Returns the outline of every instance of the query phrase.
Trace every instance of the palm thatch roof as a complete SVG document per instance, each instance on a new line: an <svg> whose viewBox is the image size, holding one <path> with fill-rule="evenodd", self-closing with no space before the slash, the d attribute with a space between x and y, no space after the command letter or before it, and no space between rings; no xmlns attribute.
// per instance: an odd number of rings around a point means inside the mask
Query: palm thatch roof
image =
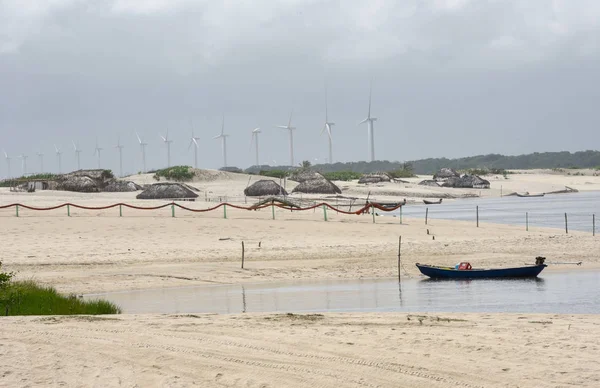
<svg viewBox="0 0 600 388"><path fill-rule="evenodd" d="M454 169L448 168L442 168L442 169L435 174L434 173L433 179L437 181L444 180L452 178L459 178L460 174L456 171Z"/></svg>
<svg viewBox="0 0 600 388"><path fill-rule="evenodd" d="M146 189L135 197L138 199L194 199L198 197L198 194L197 194L182 184L176 183L156 183L144 188Z"/></svg>
<svg viewBox="0 0 600 388"><path fill-rule="evenodd" d="M129 181L124 181L112 180L104 187L103 191L108 192L131 192L135 191L142 190L142 187L133 182Z"/></svg>
<svg viewBox="0 0 600 388"><path fill-rule="evenodd" d="M303 181L292 190L292 194L297 192L301 193L314 194L341 194L342 192L339 187L327 179L323 177L319 179L314 179Z"/></svg>
<svg viewBox="0 0 600 388"><path fill-rule="evenodd" d="M359 179L358 183L361 184L377 183L384 182L389 182L393 179L391 177L388 173L382 172L375 172L371 173L365 174Z"/></svg>
<svg viewBox="0 0 600 388"><path fill-rule="evenodd" d="M278 195L289 195L284 188L275 182L271 180L260 180L255 182L244 190L244 195L249 196L255 196Z"/></svg>
<svg viewBox="0 0 600 388"><path fill-rule="evenodd" d="M100 192L100 185L98 181L88 176L79 176L71 175L64 179L59 179L57 185L56 189L59 190L79 192Z"/></svg>
<svg viewBox="0 0 600 388"><path fill-rule="evenodd" d="M490 189L490 182L475 175L466 174L460 177L455 177L447 179L442 185L443 187L462 188L471 188Z"/></svg>
<svg viewBox="0 0 600 388"><path fill-rule="evenodd" d="M323 175L318 172L310 170L298 170L296 171L290 175L288 179L301 183L309 180L316 179L326 179Z"/></svg>
<svg viewBox="0 0 600 388"><path fill-rule="evenodd" d="M437 181L433 180L424 180L420 182L419 181L418 185L429 186L436 187L440 187L440 185Z"/></svg>

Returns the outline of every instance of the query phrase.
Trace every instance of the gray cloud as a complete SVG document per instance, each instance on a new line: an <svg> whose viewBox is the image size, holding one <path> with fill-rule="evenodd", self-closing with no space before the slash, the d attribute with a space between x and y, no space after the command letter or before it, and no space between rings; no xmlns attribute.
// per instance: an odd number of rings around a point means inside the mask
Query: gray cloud
<svg viewBox="0 0 600 388"><path fill-rule="evenodd" d="M168 128L173 136L173 163L192 164L192 153L187 150L192 122L202 140L200 161L204 167L220 167L220 144L210 138L219 132L222 113L226 114L230 165L247 166L253 162L249 147L251 129L262 126L262 161L287 163L287 134L273 126L285 123L292 107L295 111L297 159L322 159L327 156L326 138L318 136L324 119L324 82L329 84L330 117L336 122L334 150L336 161L367 159L366 127L356 125L366 114L370 78L374 79L373 112L379 119L376 123L376 158L398 160L443 156L452 157L490 152L509 153L596 148L600 139L596 109L598 76L600 3L590 0L477 1L473 0L387 1L247 1L201 2L188 0L118 1L51 0L35 6L28 2L3 0L0 7L0 146L12 154L46 152L46 167L54 169L53 142L64 148L63 166L73 168L75 159L70 140L80 141L84 166L95 166L92 150L96 135L107 149L120 135L126 146L126 170L132 172L142 168L133 130L143 133L148 143L149 165L156 167L166 164L166 153L158 135ZM104 151L104 165L113 169L118 165L115 149ZM38 165L31 156L29 171Z"/></svg>

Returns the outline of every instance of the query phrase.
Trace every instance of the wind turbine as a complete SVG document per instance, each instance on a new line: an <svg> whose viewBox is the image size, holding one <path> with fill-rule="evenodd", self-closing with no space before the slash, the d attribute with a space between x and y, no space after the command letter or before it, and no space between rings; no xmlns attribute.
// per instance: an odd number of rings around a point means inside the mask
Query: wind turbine
<svg viewBox="0 0 600 388"><path fill-rule="evenodd" d="M197 141L201 139L200 138L195 136L194 133L193 126L192 129L192 134L188 148L188 152L190 148L190 147L194 146L194 168L198 169L197 157L199 145Z"/></svg>
<svg viewBox="0 0 600 388"><path fill-rule="evenodd" d="M167 146L167 168L169 168L171 164L170 160L172 159L170 158L171 152L170 154L171 143L174 141L169 139L169 132L167 128L166 135L167 136L164 136L160 135L160 136L163 141Z"/></svg>
<svg viewBox="0 0 600 388"><path fill-rule="evenodd" d="M4 149L3 152L4 153L7 165L7 178L10 178L11 176L11 158Z"/></svg>
<svg viewBox="0 0 600 388"><path fill-rule="evenodd" d="M124 147L120 142L120 137L119 135L117 145L114 147L118 150L119 154L119 167L120 177L123 177L122 158L122 150Z"/></svg>
<svg viewBox="0 0 600 388"><path fill-rule="evenodd" d="M137 132L136 133L136 134L138 141L140 145L142 155L143 171L141 172L145 173L146 171L146 155L145 148L147 145L147 143L143 142L141 138Z"/></svg>
<svg viewBox="0 0 600 388"><path fill-rule="evenodd" d="M221 134L217 136L213 137L213 139L221 139L222 144L223 162L223 167L227 167L227 145L226 140L229 135L225 134L224 133L224 116L223 114L222 125Z"/></svg>
<svg viewBox="0 0 600 388"><path fill-rule="evenodd" d="M40 173L43 173L44 171L44 159L43 161L44 154L40 152L39 152L35 154L39 157L40 163Z"/></svg>
<svg viewBox="0 0 600 388"><path fill-rule="evenodd" d="M22 170L23 176L25 176L27 172L27 160L28 156L24 154L22 154L18 157L22 159Z"/></svg>
<svg viewBox="0 0 600 388"><path fill-rule="evenodd" d="M290 116L288 124L284 126L275 126L278 128L284 129L288 130L289 134L289 138L290 158L290 166L294 166L294 159L293 138L293 132L296 128L291 126L291 122L293 114L293 109L290 115Z"/></svg>
<svg viewBox="0 0 600 388"><path fill-rule="evenodd" d="M372 82L370 86L369 97L369 103L368 116L362 121L359 124L367 123L368 134L369 138L370 146L370 161L375 161L374 133L374 122L378 119L371 116L371 108L372 86Z"/></svg>
<svg viewBox="0 0 600 388"><path fill-rule="evenodd" d="M72 144L73 143L74 150L76 154L77 162L77 169L79 170L81 169L80 164L80 156L81 150L73 140Z"/></svg>
<svg viewBox="0 0 600 388"><path fill-rule="evenodd" d="M332 126L336 124L332 122L329 122L328 117L328 110L327 93L327 89L325 90L326 104L326 114L324 126L321 132L321 136L326 130L327 132L328 137L329 155L329 163L333 163L332 154Z"/></svg>
<svg viewBox="0 0 600 388"><path fill-rule="evenodd" d="M62 173L61 164L61 159L62 153L56 145L55 143L54 148L55 146L55 152L57 157L58 165L58 173L60 174Z"/></svg>
<svg viewBox="0 0 600 388"><path fill-rule="evenodd" d="M260 132L261 134L260 128L255 128L252 132L252 136L250 146L251 149L254 142L255 148L255 165L259 167L259 147L258 136Z"/></svg>
<svg viewBox="0 0 600 388"><path fill-rule="evenodd" d="M101 152L103 149L99 147L98 143L98 139L96 136L96 143L94 151L94 155L98 156L97 157L97 168L100 169L101 167Z"/></svg>

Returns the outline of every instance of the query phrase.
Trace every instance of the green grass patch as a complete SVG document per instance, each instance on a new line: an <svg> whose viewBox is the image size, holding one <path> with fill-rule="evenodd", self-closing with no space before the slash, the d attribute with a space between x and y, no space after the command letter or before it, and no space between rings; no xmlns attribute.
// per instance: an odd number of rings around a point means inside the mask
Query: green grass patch
<svg viewBox="0 0 600 388"><path fill-rule="evenodd" d="M415 176L417 175L414 174L412 169L407 169L401 168L403 169L398 169L388 172L388 173L391 177L395 179L416 177Z"/></svg>
<svg viewBox="0 0 600 388"><path fill-rule="evenodd" d="M355 172L349 171L341 171L337 172L326 172L322 174L324 177L330 180L341 181L346 181L357 180L361 178L363 174Z"/></svg>
<svg viewBox="0 0 600 388"><path fill-rule="evenodd" d="M188 181L193 179L194 173L190 171L191 167L189 166L176 166L155 171L154 179L158 181L162 178L169 180L178 181Z"/></svg>
<svg viewBox="0 0 600 388"><path fill-rule="evenodd" d="M52 180L54 179L58 176L55 174L49 173L46 173L42 174L37 174L26 176L22 176L17 178L7 179L0 181L0 187L10 187L11 185L14 181L25 182L35 180L45 180L43 179Z"/></svg>
<svg viewBox="0 0 600 388"><path fill-rule="evenodd" d="M65 296L59 293L52 287L39 286L34 281L22 281L18 282L9 282L0 288L0 314L12 316L21 315L87 315L110 314L121 314L120 308L114 304L104 300L90 301L85 301L74 295Z"/></svg>

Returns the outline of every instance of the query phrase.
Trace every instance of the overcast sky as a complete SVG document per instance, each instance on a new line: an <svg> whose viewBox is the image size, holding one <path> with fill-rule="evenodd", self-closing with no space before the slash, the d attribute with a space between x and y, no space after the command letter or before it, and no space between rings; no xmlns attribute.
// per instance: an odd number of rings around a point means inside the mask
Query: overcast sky
<svg viewBox="0 0 600 388"><path fill-rule="evenodd" d="M290 112L294 108L296 161L327 159L327 138L320 135L325 116L325 83L329 91L329 116L334 125L334 161L368 160L367 126L358 124L367 115L369 83L372 77L376 159L402 161L430 157L457 157L488 153L515 154L546 151L598 149L600 88L600 2L596 0L373 0L366 1L268 0L231 1L173 0L0 0L0 145L12 158L12 174L21 173L19 154L29 155L28 172L41 170L37 152L45 153L45 171L57 171L54 143L63 150L63 171L77 167L72 141L80 143L82 167L96 167L93 151L96 135L102 148L102 167L118 171L117 137L124 145L124 171L141 171L141 157L134 130L139 132L147 143L148 168L166 167L166 149L159 136L168 128L172 137L172 164L193 164L193 152L188 149L192 125L200 139L199 166L216 169L222 165L220 142L211 138L219 133L223 113L228 141L228 164L244 168L255 163L249 146L252 128L261 127L261 164L288 164L288 132L273 127L287 123ZM0 160L0 176L7 174L5 160Z"/></svg>

